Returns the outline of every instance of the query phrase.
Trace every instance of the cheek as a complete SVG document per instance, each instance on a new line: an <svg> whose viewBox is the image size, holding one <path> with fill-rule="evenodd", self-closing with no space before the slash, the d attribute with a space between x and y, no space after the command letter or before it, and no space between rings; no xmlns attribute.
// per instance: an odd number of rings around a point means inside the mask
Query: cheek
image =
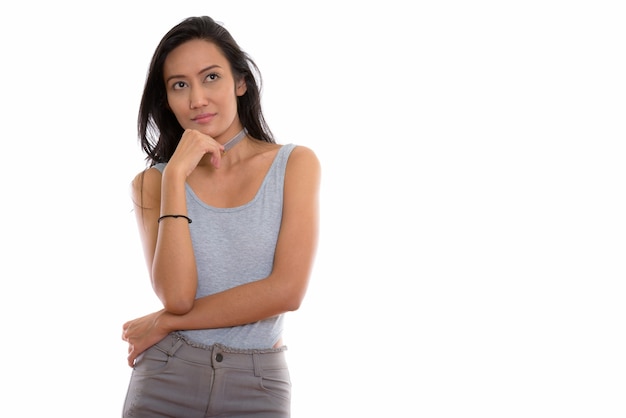
<svg viewBox="0 0 626 418"><path fill-rule="evenodd" d="M165 105L177 116L183 112L188 106L188 101L184 98L182 94L168 94L166 97L166 101Z"/></svg>
<svg viewBox="0 0 626 418"><path fill-rule="evenodd" d="M186 125L188 121L188 113L189 107L181 98L176 96L166 98L165 107L171 111L176 119L183 129L187 129Z"/></svg>
<svg viewBox="0 0 626 418"><path fill-rule="evenodd" d="M211 96L210 94L212 104L216 106L221 112L232 112L237 110L237 97L234 93L235 87L232 85L222 87L221 85L219 89L213 90Z"/></svg>

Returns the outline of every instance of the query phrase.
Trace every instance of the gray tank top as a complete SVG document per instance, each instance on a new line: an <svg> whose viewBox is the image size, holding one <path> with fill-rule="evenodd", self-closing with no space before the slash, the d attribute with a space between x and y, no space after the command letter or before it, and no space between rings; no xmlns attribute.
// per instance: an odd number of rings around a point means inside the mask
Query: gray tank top
<svg viewBox="0 0 626 418"><path fill-rule="evenodd" d="M197 298L212 294L243 284L268 277L272 270L276 245L282 218L284 174L288 158L295 145L287 144L280 148L257 193L251 201L239 207L227 208L220 208L209 206L199 199L190 187L186 185L186 196L188 215L193 221L189 225L198 271L198 279ZM265 349L273 347L279 339L283 330L284 315L280 315L246 325L226 328L198 330L184 330L179 333L191 343L206 346L218 343L229 347L243 349ZM162 172L167 163L160 163L153 166Z"/></svg>

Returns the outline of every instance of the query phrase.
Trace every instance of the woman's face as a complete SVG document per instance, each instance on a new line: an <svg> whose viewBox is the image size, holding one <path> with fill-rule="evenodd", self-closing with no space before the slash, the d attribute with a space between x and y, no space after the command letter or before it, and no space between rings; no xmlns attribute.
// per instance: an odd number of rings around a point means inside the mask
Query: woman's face
<svg viewBox="0 0 626 418"><path fill-rule="evenodd" d="M164 78L168 104L183 129L195 129L218 140L222 136L229 138L236 134L241 128L237 111L237 96L243 95L246 91L245 80L235 81L233 77L229 62L216 45L205 40L195 39L182 44L170 52L164 63Z"/></svg>

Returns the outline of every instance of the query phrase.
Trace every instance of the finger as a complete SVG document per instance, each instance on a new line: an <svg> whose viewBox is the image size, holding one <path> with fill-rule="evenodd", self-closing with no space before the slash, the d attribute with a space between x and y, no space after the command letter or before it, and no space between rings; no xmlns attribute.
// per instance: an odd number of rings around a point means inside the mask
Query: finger
<svg viewBox="0 0 626 418"><path fill-rule="evenodd" d="M221 164L221 159L224 153L224 146L218 143L214 143L215 147L206 151L211 153L211 163L215 168L219 168Z"/></svg>
<svg viewBox="0 0 626 418"><path fill-rule="evenodd" d="M212 154L211 159L211 163L215 168L219 168L221 164L221 151L219 151L217 152Z"/></svg>
<svg viewBox="0 0 626 418"><path fill-rule="evenodd" d="M122 332L122 340L127 341L129 341L129 331L128 327L124 327L123 331Z"/></svg>
<svg viewBox="0 0 626 418"><path fill-rule="evenodd" d="M134 367L135 358L136 358L134 354L134 350L130 349L132 350L129 350L128 363L129 367Z"/></svg>

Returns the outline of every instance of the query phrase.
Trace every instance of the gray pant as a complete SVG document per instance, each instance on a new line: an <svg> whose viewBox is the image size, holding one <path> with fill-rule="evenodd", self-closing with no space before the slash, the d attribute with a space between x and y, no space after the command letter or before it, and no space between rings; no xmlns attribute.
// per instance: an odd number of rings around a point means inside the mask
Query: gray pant
<svg viewBox="0 0 626 418"><path fill-rule="evenodd" d="M141 417L150 418L167 417L174 418L239 417L278 418L290 416L291 382L283 348L266 350L237 350L218 345L202 348L192 346L175 334L170 335L140 355L135 362L123 410L123 417Z"/></svg>

